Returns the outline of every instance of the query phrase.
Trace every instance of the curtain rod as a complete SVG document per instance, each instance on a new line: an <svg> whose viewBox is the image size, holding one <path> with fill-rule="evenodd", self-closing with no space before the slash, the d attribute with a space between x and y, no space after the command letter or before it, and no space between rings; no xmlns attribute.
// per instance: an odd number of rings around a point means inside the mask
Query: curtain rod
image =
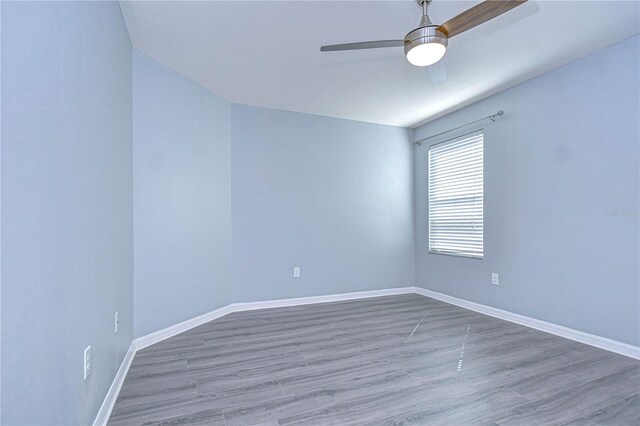
<svg viewBox="0 0 640 426"><path fill-rule="evenodd" d="M445 134L462 128L467 126L473 124L489 119L492 121L495 121L497 117L501 116L505 113L501 110L496 113L480 119L467 123L451 129L445 131L413 142L413 145L421 146L423 142L428 140Z"/></svg>

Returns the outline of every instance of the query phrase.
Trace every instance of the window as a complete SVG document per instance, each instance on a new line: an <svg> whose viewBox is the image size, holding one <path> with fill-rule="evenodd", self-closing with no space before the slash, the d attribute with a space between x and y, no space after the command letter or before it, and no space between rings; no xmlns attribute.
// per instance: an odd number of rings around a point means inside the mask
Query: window
<svg viewBox="0 0 640 426"><path fill-rule="evenodd" d="M429 232L429 251L433 253L479 258L483 258L483 133L479 131L452 140L431 146L428 152L428 196Z"/></svg>

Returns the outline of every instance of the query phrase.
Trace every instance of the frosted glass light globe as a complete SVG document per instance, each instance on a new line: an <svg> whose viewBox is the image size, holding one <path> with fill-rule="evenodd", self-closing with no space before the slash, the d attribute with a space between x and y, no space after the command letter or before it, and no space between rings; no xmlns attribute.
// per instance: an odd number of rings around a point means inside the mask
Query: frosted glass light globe
<svg viewBox="0 0 640 426"><path fill-rule="evenodd" d="M446 47L442 44L435 42L431 43L427 43L418 45L412 48L406 54L407 60L413 65L422 67L431 65L439 61L444 55L446 51Z"/></svg>

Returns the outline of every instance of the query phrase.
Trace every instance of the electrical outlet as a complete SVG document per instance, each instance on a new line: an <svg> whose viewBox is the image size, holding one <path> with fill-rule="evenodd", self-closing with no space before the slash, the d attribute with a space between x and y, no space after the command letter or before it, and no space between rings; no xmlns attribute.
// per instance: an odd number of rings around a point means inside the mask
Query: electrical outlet
<svg viewBox="0 0 640 426"><path fill-rule="evenodd" d="M300 278L300 267L294 267L293 270L293 278Z"/></svg>
<svg viewBox="0 0 640 426"><path fill-rule="evenodd" d="M117 333L118 333L119 329L119 322L120 324L119 317L119 311L116 311L114 317L114 332Z"/></svg>
<svg viewBox="0 0 640 426"><path fill-rule="evenodd" d="M494 285L499 285L499 274L497 273L492 273L491 278L491 283Z"/></svg>
<svg viewBox="0 0 640 426"><path fill-rule="evenodd" d="M91 345L89 345L84 351L84 380L88 380L87 379L91 373L92 367L91 349Z"/></svg>

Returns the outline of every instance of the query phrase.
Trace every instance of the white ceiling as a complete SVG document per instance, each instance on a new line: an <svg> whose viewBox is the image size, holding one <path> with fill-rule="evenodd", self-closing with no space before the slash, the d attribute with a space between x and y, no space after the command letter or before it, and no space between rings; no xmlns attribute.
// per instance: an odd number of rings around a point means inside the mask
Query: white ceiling
<svg viewBox="0 0 640 426"><path fill-rule="evenodd" d="M121 1L122 9L133 45L137 49L231 102L406 127L413 127L582 57L640 32L640 1L531 1L483 25L451 39L445 60L448 78L444 82L434 83L442 73L442 67L429 70L412 66L405 60L402 48L320 53L319 46L327 44L383 39L400 39L419 23L420 9L414 0L390 1ZM476 1L435 0L430 8L432 21L441 23L474 5Z"/></svg>

